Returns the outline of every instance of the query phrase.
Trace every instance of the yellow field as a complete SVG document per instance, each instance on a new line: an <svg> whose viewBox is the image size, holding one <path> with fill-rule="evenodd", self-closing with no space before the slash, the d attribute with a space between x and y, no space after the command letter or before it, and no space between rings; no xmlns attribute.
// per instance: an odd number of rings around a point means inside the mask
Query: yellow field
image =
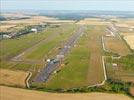
<svg viewBox="0 0 134 100"><path fill-rule="evenodd" d="M18 86L25 87L25 80L28 75L28 73L20 71L13 71L4 69L0 69L0 84L8 85L13 86Z"/></svg>
<svg viewBox="0 0 134 100"><path fill-rule="evenodd" d="M28 19L15 20L3 21L2 22L2 23L7 24L29 24L30 25L39 24L43 22L49 22L52 23L50 22L55 23L60 23L61 21L61 23L65 22L66 24L66 22L71 23L75 22L72 20L60 20L55 18L42 16L34 16Z"/></svg>
<svg viewBox="0 0 134 100"><path fill-rule="evenodd" d="M134 33L132 32L121 32L120 35L125 36L131 36L132 35L133 37Z"/></svg>
<svg viewBox="0 0 134 100"><path fill-rule="evenodd" d="M6 31L10 28L12 28L16 26L17 25L0 25L0 30L1 32Z"/></svg>
<svg viewBox="0 0 134 100"><path fill-rule="evenodd" d="M41 92L29 90L20 89L16 88L6 87L0 86L1 94L0 96L1 100L19 100L17 99L22 100L132 100L132 99L124 95L119 94L115 94L101 93L86 93L80 94L82 93L72 94L68 94L70 93L66 94L65 93L63 94L53 93Z"/></svg>
<svg viewBox="0 0 134 100"><path fill-rule="evenodd" d="M111 22L102 21L101 19L93 18L87 18L83 20L81 20L78 22L77 23L77 24L84 25L109 25L110 23Z"/></svg>
<svg viewBox="0 0 134 100"><path fill-rule="evenodd" d="M128 35L130 36L125 36L124 38L130 47L130 48L134 50L134 35Z"/></svg>
<svg viewBox="0 0 134 100"><path fill-rule="evenodd" d="M114 53L116 53L122 56L128 55L130 52L125 43L121 40L111 37L105 37L105 45L108 50Z"/></svg>

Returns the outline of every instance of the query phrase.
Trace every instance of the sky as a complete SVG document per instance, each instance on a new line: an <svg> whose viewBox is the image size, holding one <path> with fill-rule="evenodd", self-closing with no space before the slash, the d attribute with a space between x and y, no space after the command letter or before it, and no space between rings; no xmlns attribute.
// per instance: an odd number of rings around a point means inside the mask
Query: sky
<svg viewBox="0 0 134 100"><path fill-rule="evenodd" d="M1 4L1 9L4 10L96 10L113 11L134 11L134 0L0 0Z"/></svg>

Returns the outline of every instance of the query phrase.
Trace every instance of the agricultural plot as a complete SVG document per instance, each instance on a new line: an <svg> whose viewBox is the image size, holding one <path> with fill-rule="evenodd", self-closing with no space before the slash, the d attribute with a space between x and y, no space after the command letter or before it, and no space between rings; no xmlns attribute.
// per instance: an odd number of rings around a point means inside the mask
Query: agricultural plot
<svg viewBox="0 0 134 100"><path fill-rule="evenodd" d="M26 77L27 79L28 73L27 72L19 71L13 71L4 69L0 69L0 78L1 76L0 80L0 84L4 85L2 84L6 85L13 86L20 86L18 87L22 86L20 87L26 87L25 83Z"/></svg>
<svg viewBox="0 0 134 100"><path fill-rule="evenodd" d="M44 100L42 99L49 100L81 100L82 97L82 100L103 100L107 99L112 100L133 100L127 96L120 94L116 94L100 93L75 93L77 94L63 93L65 94L59 93L61 94L55 93L42 92L31 90L27 90L15 88L0 86L0 91L1 93L0 98L3 100L9 100L10 97L10 100L18 100L18 98L22 97L21 100ZM23 98L22 96L23 93Z"/></svg>
<svg viewBox="0 0 134 100"><path fill-rule="evenodd" d="M71 51L70 53L66 58L64 62L64 66L62 67L61 68L58 73L54 74L50 80L45 84L46 87L51 88L62 88L66 89L69 88L85 86L92 85L100 83L104 80L104 76L103 71L101 55L101 40L100 36L101 36L104 30L102 29L105 27L93 26L89 26L86 32L81 38L78 43ZM96 56L97 58L97 62L99 63L96 63ZM95 77L97 78L92 78ZM93 43L95 44L92 44Z"/></svg>
<svg viewBox="0 0 134 100"><path fill-rule="evenodd" d="M130 92L132 95L133 97L134 95L134 87L132 87L131 89L130 87Z"/></svg>
<svg viewBox="0 0 134 100"><path fill-rule="evenodd" d="M118 80L126 82L133 82L134 84L134 61L133 63L134 59L134 56L132 55L129 55L122 57L119 59L113 59L108 57L106 60L107 72L108 78L111 79ZM113 64L117 64L116 66Z"/></svg>
<svg viewBox="0 0 134 100"><path fill-rule="evenodd" d="M20 24L33 25L39 24L44 22L47 23L73 23L76 21L70 20L60 20L55 18L43 16L31 16L27 19L15 20L3 21L0 23L5 24L9 24L16 25Z"/></svg>
<svg viewBox="0 0 134 100"><path fill-rule="evenodd" d="M78 23L77 21L77 24L82 25L101 25L99 26L104 25L109 25L111 23L109 22L103 21L102 19L98 18L86 18L82 20L81 19Z"/></svg>
<svg viewBox="0 0 134 100"><path fill-rule="evenodd" d="M134 35L128 35L130 36L125 36L124 38L132 50L134 50Z"/></svg>
<svg viewBox="0 0 134 100"><path fill-rule="evenodd" d="M114 37L104 37L105 47L109 52L112 52L119 55L124 56L129 54L130 52L129 48L127 46L124 42L124 41L121 40Z"/></svg>

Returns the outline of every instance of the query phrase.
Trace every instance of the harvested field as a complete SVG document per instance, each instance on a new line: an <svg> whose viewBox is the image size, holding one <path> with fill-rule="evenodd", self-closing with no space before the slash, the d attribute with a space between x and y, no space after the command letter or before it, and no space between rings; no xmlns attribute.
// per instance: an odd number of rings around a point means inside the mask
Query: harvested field
<svg viewBox="0 0 134 100"><path fill-rule="evenodd" d="M27 72L19 71L15 71L3 69L0 69L0 84L2 84L12 86L18 86L25 87L26 85L25 84L25 80L28 75L28 73Z"/></svg>
<svg viewBox="0 0 134 100"><path fill-rule="evenodd" d="M134 32L121 32L120 35L125 36L133 36L134 34Z"/></svg>
<svg viewBox="0 0 134 100"><path fill-rule="evenodd" d="M109 22L103 21L100 19L96 19L92 18L94 19L90 18L85 18L87 19L81 20L78 22L77 23L77 24L84 25L109 25L111 23Z"/></svg>
<svg viewBox="0 0 134 100"><path fill-rule="evenodd" d="M125 36L124 38L130 47L130 48L134 50L134 35L131 36L130 34L129 36Z"/></svg>
<svg viewBox="0 0 134 100"><path fill-rule="evenodd" d="M132 87L131 89L130 87L130 92L133 97L134 95L134 87Z"/></svg>
<svg viewBox="0 0 134 100"><path fill-rule="evenodd" d="M67 94L63 93L65 94L51 93L43 92L28 90L20 89L16 88L6 87L0 86L0 90L1 94L0 96L1 100L18 100L18 97L21 100L82 100L80 99L85 100L132 100L132 99L124 95L120 94L116 94L100 93L90 93L80 94L82 93L74 94L69 94L69 93Z"/></svg>
<svg viewBox="0 0 134 100"><path fill-rule="evenodd" d="M108 51L119 54L119 55L124 56L129 54L130 52L130 51L127 46L124 42L124 41L118 39L113 37L105 37L104 39L105 43L105 47Z"/></svg>
<svg viewBox="0 0 134 100"><path fill-rule="evenodd" d="M70 20L60 20L55 18L43 16L35 16L31 17L28 19L14 20L6 21L2 21L2 23L9 24L23 24L34 25L44 22L57 23L73 23L76 21Z"/></svg>
<svg viewBox="0 0 134 100"><path fill-rule="evenodd" d="M0 32L4 32L8 31L9 28L12 28L16 26L17 25L0 25Z"/></svg>

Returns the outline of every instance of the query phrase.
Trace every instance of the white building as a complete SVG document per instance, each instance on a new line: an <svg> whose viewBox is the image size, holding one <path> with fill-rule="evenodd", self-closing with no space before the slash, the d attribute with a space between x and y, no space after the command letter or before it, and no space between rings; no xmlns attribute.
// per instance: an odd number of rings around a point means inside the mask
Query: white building
<svg viewBox="0 0 134 100"><path fill-rule="evenodd" d="M11 38L11 36L7 35L3 35L3 38Z"/></svg>
<svg viewBox="0 0 134 100"><path fill-rule="evenodd" d="M36 28L32 28L31 31L37 33L37 29Z"/></svg>

